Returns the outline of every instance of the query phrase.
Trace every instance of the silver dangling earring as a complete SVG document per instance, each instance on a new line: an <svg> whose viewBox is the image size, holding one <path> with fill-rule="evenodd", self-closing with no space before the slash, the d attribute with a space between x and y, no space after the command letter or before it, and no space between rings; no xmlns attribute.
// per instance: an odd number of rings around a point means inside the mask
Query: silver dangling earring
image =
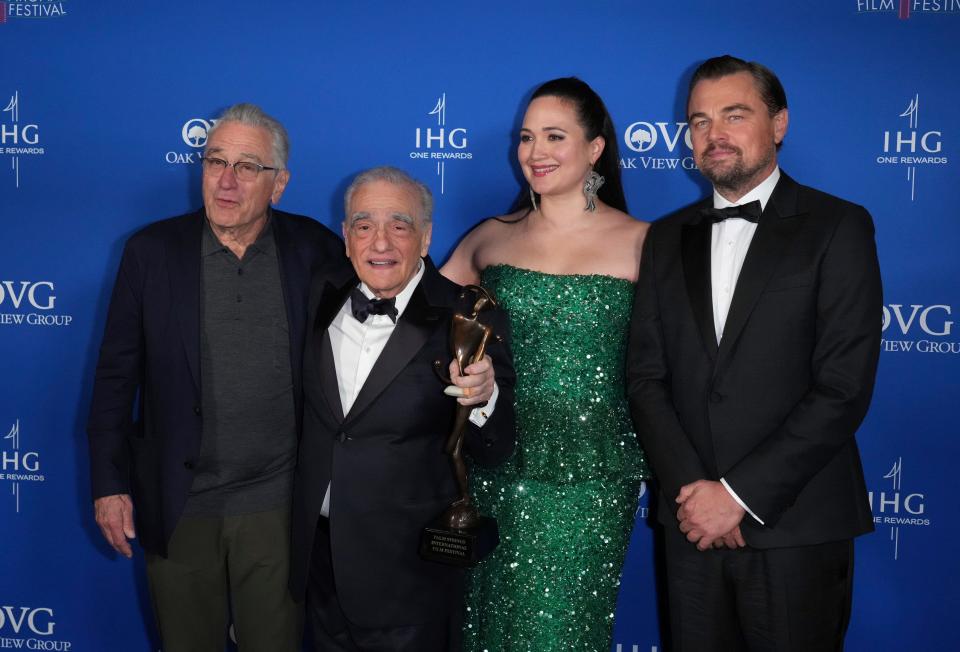
<svg viewBox="0 0 960 652"><path fill-rule="evenodd" d="M533 190L531 185L531 187L529 187L529 191L532 208L534 212L538 211L537 201L536 198L536 194Z"/></svg>
<svg viewBox="0 0 960 652"><path fill-rule="evenodd" d="M598 191L605 181L605 178L592 169L588 174L584 183L583 192L586 198L586 203L585 210L592 212L596 212L596 199Z"/></svg>

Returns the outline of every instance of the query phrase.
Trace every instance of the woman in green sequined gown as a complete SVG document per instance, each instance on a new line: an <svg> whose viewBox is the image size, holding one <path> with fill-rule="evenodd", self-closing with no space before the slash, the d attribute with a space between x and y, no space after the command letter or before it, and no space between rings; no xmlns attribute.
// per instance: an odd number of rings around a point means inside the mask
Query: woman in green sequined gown
<svg viewBox="0 0 960 652"><path fill-rule="evenodd" d="M648 225L627 215L619 173L615 130L601 100L583 81L567 78L547 82L535 92L525 114L517 158L529 183L512 214L483 222L464 239L442 271L458 283L481 283L493 292L510 317L516 372L517 451L512 459L497 469L472 468L471 485L481 511L497 518L502 538L499 547L472 572L467 593L466 652L543 652L577 650L595 652L609 650L622 564L633 524L640 485L648 469L632 429L625 397L624 368L626 341L641 247ZM583 188L592 170L605 177L592 209Z"/></svg>

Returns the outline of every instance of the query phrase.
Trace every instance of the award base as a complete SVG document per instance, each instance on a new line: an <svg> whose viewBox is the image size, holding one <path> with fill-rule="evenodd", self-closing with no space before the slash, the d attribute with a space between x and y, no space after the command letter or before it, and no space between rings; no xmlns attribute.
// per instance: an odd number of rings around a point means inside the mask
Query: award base
<svg viewBox="0 0 960 652"><path fill-rule="evenodd" d="M496 519L481 516L478 525L465 529L450 528L437 520L423 529L420 546L420 555L424 560L464 567L473 566L486 556L498 545L500 540Z"/></svg>

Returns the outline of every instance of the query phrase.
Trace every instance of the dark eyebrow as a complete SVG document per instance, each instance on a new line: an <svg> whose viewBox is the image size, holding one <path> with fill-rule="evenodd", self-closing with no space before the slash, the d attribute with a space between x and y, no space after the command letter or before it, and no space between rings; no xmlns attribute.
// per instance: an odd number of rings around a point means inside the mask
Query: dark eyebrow
<svg viewBox="0 0 960 652"><path fill-rule="evenodd" d="M721 114L727 114L738 111L753 113L755 110L746 104L738 103L723 107L720 111ZM689 115L687 119L688 123L693 121L696 118L701 117L705 118L708 116L703 112L696 112Z"/></svg>
<svg viewBox="0 0 960 652"><path fill-rule="evenodd" d="M541 131L559 131L563 133L567 133L567 131L561 127L551 126L546 126L541 129ZM521 127L520 132L526 132L533 133L534 130L525 127Z"/></svg>
<svg viewBox="0 0 960 652"><path fill-rule="evenodd" d="M749 106L741 103L737 103L723 108L720 113L729 113L737 111L742 111L752 113L755 111Z"/></svg>

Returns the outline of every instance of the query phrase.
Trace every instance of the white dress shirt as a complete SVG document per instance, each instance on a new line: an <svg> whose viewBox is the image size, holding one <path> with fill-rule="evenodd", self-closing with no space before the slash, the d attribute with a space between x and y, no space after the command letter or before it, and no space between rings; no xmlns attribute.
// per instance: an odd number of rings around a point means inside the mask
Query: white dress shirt
<svg viewBox="0 0 960 652"><path fill-rule="evenodd" d="M715 332L718 344L722 338L726 321L738 278L758 224L741 218L729 218L713 224L711 240L711 286ZM758 200L764 210L780 176L779 167L775 167L772 173L761 183L734 203L727 200L714 188L713 205L718 209L745 204ZM721 478L720 481L737 503L752 517L762 525L763 521L742 501L725 479Z"/></svg>
<svg viewBox="0 0 960 652"><path fill-rule="evenodd" d="M372 314L362 323L352 315L352 301L349 297L332 321L328 329L331 344L343 414L347 415L394 330L396 325L389 316ZM421 260L417 273L395 298L398 322L402 316L411 299L413 293L423 276L425 266ZM469 420L479 427L483 426L493 411L499 392L495 383L493 393L486 406L472 410ZM321 509L321 516L329 516L330 485L328 485ZM375 298L374 293L362 282L359 287L362 293L369 298ZM437 391L441 391L438 383Z"/></svg>

